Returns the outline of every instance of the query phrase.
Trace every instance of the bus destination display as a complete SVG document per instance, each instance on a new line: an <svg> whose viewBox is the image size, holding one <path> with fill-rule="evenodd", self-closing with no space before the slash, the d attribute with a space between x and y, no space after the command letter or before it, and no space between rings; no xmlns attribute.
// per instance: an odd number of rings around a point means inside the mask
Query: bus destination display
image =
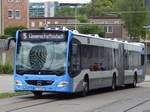
<svg viewBox="0 0 150 112"><path fill-rule="evenodd" d="M48 32L40 33L39 32L37 33L33 32L35 33L31 32L22 32L21 35L21 40L25 40L23 41L30 40L64 40L65 38L65 34L64 33L60 33L59 31L59 33L55 32L56 33L52 32Z"/></svg>

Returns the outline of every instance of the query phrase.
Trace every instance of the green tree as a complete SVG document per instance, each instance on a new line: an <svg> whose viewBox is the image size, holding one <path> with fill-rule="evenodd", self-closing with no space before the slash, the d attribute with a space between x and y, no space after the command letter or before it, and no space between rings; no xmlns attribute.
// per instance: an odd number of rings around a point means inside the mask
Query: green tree
<svg viewBox="0 0 150 112"><path fill-rule="evenodd" d="M79 22L83 25L79 25L77 29L80 33L85 34L97 34L102 37L104 37L105 34L103 28L102 28L99 26L95 24L89 22L91 21L84 15L85 16L79 16L78 18Z"/></svg>
<svg viewBox="0 0 150 112"><path fill-rule="evenodd" d="M114 8L121 17L125 23L125 25L128 31L129 36L133 39L138 38L138 39L142 37L145 33L143 32L145 32L143 27L147 24L147 11L144 5L144 0L115 0L114 7Z"/></svg>
<svg viewBox="0 0 150 112"><path fill-rule="evenodd" d="M103 16L108 14L112 11L113 7L113 1L111 0L91 0L91 2L85 6L84 7L85 12L87 15L88 16Z"/></svg>
<svg viewBox="0 0 150 112"><path fill-rule="evenodd" d="M68 16L66 17L70 16L68 17L72 16L71 17L75 15L75 8L71 8L67 6L63 6L65 7L60 7L56 8L56 12L55 16L58 17L63 17L61 16L65 17Z"/></svg>
<svg viewBox="0 0 150 112"><path fill-rule="evenodd" d="M78 19L80 23L86 23L91 22L87 19L89 18L85 15L81 16L81 15L77 17L77 21Z"/></svg>
<svg viewBox="0 0 150 112"><path fill-rule="evenodd" d="M87 24L83 25L79 25L77 29L80 33L85 34L97 34L102 37L104 37L105 34L103 29L97 25L95 24Z"/></svg>
<svg viewBox="0 0 150 112"><path fill-rule="evenodd" d="M84 5L81 7L77 7L77 15L87 15L88 17L91 16L102 16L106 15L110 13L111 10L112 12L113 6L113 0L91 0L91 2L87 3L89 4ZM76 11L75 7L73 8L74 7L63 6L65 7L60 7L56 8L56 12L55 16L59 17L62 16L75 16L75 9Z"/></svg>
<svg viewBox="0 0 150 112"><path fill-rule="evenodd" d="M26 27L22 26L18 26L12 27L14 26L10 26L6 28L5 29L4 31L5 35L9 35L10 36L15 37L16 33L17 30L26 29Z"/></svg>

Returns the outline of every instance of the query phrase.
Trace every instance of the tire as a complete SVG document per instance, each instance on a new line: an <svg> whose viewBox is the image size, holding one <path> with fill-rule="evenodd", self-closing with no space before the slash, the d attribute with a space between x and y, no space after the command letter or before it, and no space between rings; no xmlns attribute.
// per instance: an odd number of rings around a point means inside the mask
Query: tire
<svg viewBox="0 0 150 112"><path fill-rule="evenodd" d="M112 87L111 87L114 92L116 89L116 77L117 76L113 75L112 82Z"/></svg>
<svg viewBox="0 0 150 112"><path fill-rule="evenodd" d="M38 91L34 91L31 93L33 93L35 97L41 97L42 96L42 92Z"/></svg>
<svg viewBox="0 0 150 112"><path fill-rule="evenodd" d="M132 87L135 88L137 87L136 83L137 85L137 75L135 73L134 77Z"/></svg>
<svg viewBox="0 0 150 112"><path fill-rule="evenodd" d="M81 96L83 97L87 96L87 94L89 90L88 82L87 81L83 81L82 85L83 87L83 91L82 89Z"/></svg>

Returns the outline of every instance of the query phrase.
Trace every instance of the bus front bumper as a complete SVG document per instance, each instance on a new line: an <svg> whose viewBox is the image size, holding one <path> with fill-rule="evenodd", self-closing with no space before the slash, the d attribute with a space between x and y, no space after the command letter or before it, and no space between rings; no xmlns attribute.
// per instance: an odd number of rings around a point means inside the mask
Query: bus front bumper
<svg viewBox="0 0 150 112"><path fill-rule="evenodd" d="M22 78L17 78L15 79L15 83L14 87L15 91L36 91L51 92L61 92L72 93L72 81L67 79L68 78L63 78L57 79L59 78L54 79L56 78L50 79L52 78L46 79L47 78L43 79L40 79L41 82L42 81L49 80L49 81L53 80L53 83L49 85L45 85L37 84L34 85L27 83L27 80L25 80ZM32 81L39 81L39 80L35 79L37 80L33 79L35 80L32 79ZM30 78L29 80L31 80Z"/></svg>

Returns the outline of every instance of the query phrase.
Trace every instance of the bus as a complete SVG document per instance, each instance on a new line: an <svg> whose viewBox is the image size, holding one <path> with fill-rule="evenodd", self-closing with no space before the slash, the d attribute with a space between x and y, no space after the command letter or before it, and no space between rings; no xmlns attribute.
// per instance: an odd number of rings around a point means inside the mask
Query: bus
<svg viewBox="0 0 150 112"><path fill-rule="evenodd" d="M132 43L124 41L120 41L115 39L111 39L103 38L93 35L89 35L81 34L77 32L66 29L60 28L52 29L33 29L19 30L16 34L16 38L10 38L7 45L8 49L12 40L16 42L15 58L14 65L14 71L15 91L30 91L36 96L42 96L43 91L44 92L73 93L80 92L84 97L88 92L90 90L107 87L111 87L113 91L119 86L129 85L136 88L136 84L144 81L145 75L145 63L144 58L145 48L144 44L140 43Z"/></svg>

